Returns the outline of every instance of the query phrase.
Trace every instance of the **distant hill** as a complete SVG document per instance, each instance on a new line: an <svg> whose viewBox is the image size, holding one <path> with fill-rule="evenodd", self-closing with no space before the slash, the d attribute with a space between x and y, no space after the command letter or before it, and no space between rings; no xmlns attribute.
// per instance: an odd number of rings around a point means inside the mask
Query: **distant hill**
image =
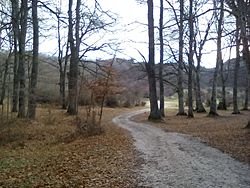
<svg viewBox="0 0 250 188"><path fill-rule="evenodd" d="M224 70L224 75L227 79L226 82L226 86L229 87L233 87L234 71L235 63L235 59L230 59L232 60L229 60L224 63L224 67L225 71ZM241 60L240 62L238 78L238 87L246 87L247 71L247 67L245 61Z"/></svg>
<svg viewBox="0 0 250 188"><path fill-rule="evenodd" d="M116 58L113 63L112 68L116 70L117 75L117 79L121 87L125 88L124 93L129 96L139 96L148 97L148 84L145 69L145 65L142 63L135 63L131 58L131 60ZM48 58L40 62L39 69L39 91L45 95L53 93L54 98L59 96L59 88L58 84L59 80L59 73L57 64L56 59ZM177 71L178 65L175 63L171 64L164 64L164 69L163 73L166 86L165 89L165 95L170 96L174 94L177 89L173 86L177 84ZM212 85L213 76L214 72L214 68L209 68L201 67L201 85L202 89L210 89ZM226 87L232 87L233 85L235 58L225 62L224 65L224 75L227 79L226 80ZM246 82L246 78L247 74L246 67L243 61L241 61L240 65L238 86L244 89ZM86 61L81 63L86 70L84 75L90 75L89 70L94 70L96 66L96 62L90 61ZM107 60L100 60L97 62L98 66L105 66L113 60L111 59ZM187 76L184 72L184 88L187 88ZM218 77L218 88L220 85L220 74ZM156 76L158 73L158 65L156 65ZM84 70L81 66L80 71Z"/></svg>

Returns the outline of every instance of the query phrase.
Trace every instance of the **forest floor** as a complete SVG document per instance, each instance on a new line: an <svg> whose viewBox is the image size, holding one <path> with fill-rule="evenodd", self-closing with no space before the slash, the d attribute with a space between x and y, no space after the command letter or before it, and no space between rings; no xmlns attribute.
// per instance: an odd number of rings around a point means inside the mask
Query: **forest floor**
<svg viewBox="0 0 250 188"><path fill-rule="evenodd" d="M250 116L250 111L243 111L238 115L233 115L231 110L223 111L217 111L220 116L216 117L208 117L206 113L194 113L195 118L188 118L185 116L176 116L177 109L170 109L166 111L166 116L163 121L154 123L147 121L148 113L140 114L132 118L134 121L139 122L147 123L163 129L164 131L169 132L175 132L184 134L191 135L199 139L203 142L226 153L242 162L250 164L250 129L244 129L245 125L246 126Z"/></svg>
<svg viewBox="0 0 250 188"><path fill-rule="evenodd" d="M105 131L100 135L88 137L77 137L70 140L66 139L75 132L76 117L67 115L64 111L58 108L48 106L38 108L37 120L33 121L23 120L12 118L7 122L2 118L0 122L0 187L59 187L136 187L136 177L134 171L139 161L137 161L136 152L132 146L133 142L130 136L125 130L114 125L111 120L116 116L125 112L132 111L128 108L105 108L102 125ZM80 114L84 114L84 109L80 109Z"/></svg>
<svg viewBox="0 0 250 188"><path fill-rule="evenodd" d="M118 127L112 123L112 119L118 115L136 110L141 108L129 109L131 108L105 108L102 125L105 131L100 135L88 137L80 136L74 138L68 139L70 135L75 132L77 118L74 116L69 116L62 110L57 107L44 106L38 108L37 119L34 121L22 120L14 118L15 113L7 122L5 117L0 119L0 187L109 187L137 187L139 180L137 169L144 165L143 159L133 145L134 141L129 133L125 129ZM230 111L220 112L221 116L216 118L209 118L204 114L195 114L195 119L189 119L175 116L175 110L167 111L167 116L163 122L151 123L165 132L178 132L191 135L200 139L207 144L217 148L244 162L250 163L250 147L249 143L250 135L249 130L243 129L250 114L249 112L244 112L240 115L231 115ZM147 112L133 117L133 120L149 124L147 120ZM80 116L85 114L85 108L80 108Z"/></svg>

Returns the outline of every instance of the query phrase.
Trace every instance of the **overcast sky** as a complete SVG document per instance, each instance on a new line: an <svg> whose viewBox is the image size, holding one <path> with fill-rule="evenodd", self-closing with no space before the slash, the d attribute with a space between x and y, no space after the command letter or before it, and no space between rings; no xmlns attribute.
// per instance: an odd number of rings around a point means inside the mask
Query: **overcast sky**
<svg viewBox="0 0 250 188"><path fill-rule="evenodd" d="M147 43L148 39L147 32L147 28L141 24L135 23L136 22L143 23L147 24L147 6L138 4L135 0L99 0L99 2L102 6L104 10L108 10L112 12L117 14L119 18L117 26L116 25L114 30L116 31L111 34L108 34L103 37L103 40L106 41L110 40L114 38L118 39L120 43L119 48L122 49L121 53L117 53L117 57L125 58L128 59L133 58L139 61L143 61L138 51L139 50L147 59L148 55L148 47ZM40 51L46 53L56 51L56 45L52 45L57 43L56 39L52 40L51 38L50 42L44 40L41 46ZM216 54L217 53L213 52L208 54L204 54L203 59L203 66L210 67L214 67L216 59ZM99 58L103 59L112 57L103 53L95 52L88 54L88 58L93 59ZM216 49L216 45L215 41L210 41L205 47L205 51L209 52ZM155 13L155 25L159 24L158 23L158 8L156 8ZM156 62L160 61L159 60L159 54L156 48ZM225 59L228 59L228 55L226 55Z"/></svg>

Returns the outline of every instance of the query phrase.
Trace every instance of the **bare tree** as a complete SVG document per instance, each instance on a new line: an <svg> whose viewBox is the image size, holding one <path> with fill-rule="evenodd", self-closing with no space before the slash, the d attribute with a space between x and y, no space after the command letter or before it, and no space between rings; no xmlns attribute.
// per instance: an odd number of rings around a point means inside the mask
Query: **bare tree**
<svg viewBox="0 0 250 188"><path fill-rule="evenodd" d="M28 0L23 0L21 1L20 16L20 32L18 37L19 39L19 56L18 75L20 87L19 92L19 107L18 116L19 118L23 118L26 116L25 112L26 90L25 92L26 84L25 64L25 48L26 42L27 26L28 6Z"/></svg>
<svg viewBox="0 0 250 188"><path fill-rule="evenodd" d="M163 19L164 13L163 8L164 10L163 0L160 0L160 15L159 26L159 30L160 48L160 58L159 73L159 77L160 95L160 112L162 117L165 117L164 96L164 89L163 76L162 71L163 73L163 67L164 49L163 32Z"/></svg>
<svg viewBox="0 0 250 188"><path fill-rule="evenodd" d="M246 63L247 68L248 72L248 78L250 74L250 59L249 40L249 35L250 17L249 11L250 9L250 4L248 0L226 0L226 2L232 11L233 15L237 18L236 19L238 18L240 26L241 38L243 46L243 58ZM246 127L246 128L250 128L250 118Z"/></svg>
<svg viewBox="0 0 250 188"><path fill-rule="evenodd" d="M209 32L212 24L213 24L213 15L212 18L208 21L207 28L206 28L204 36L202 35L201 28L199 28L199 18L198 16L195 20L196 36L195 34L194 49L195 53L197 62L197 65L195 69L195 74L196 80L195 84L196 100L196 111L199 113L207 112L206 111L202 103L201 95L200 76L201 61L202 61L203 50L204 46L207 41Z"/></svg>
<svg viewBox="0 0 250 188"><path fill-rule="evenodd" d="M29 91L28 110L28 118L34 119L36 115L36 103L37 85L38 69L38 65L39 47L39 26L38 19L37 6L38 0L32 0L32 14L33 32L33 50L32 63L31 78L29 87Z"/></svg>
<svg viewBox="0 0 250 188"><path fill-rule="evenodd" d="M8 56L6 60L5 61L3 73L4 74L3 77L1 91L0 105L3 105L4 100L6 92L6 82L9 70L10 60L11 62L12 49L11 40L11 36L9 36L10 38L10 48Z"/></svg>
<svg viewBox="0 0 250 188"><path fill-rule="evenodd" d="M62 16L61 3L57 9L59 10L55 13L57 21L57 32L58 50L58 58L57 56L59 67L59 72L60 76L59 80L59 84L60 90L59 88L60 94L60 98L62 109L66 109L67 108L66 93L66 75L67 67L69 56L69 43L67 40L66 44L63 44L63 39L62 32L61 30L63 29L62 25L64 22L62 19L63 14ZM66 50L65 50L64 49L66 45ZM65 56L64 54L64 50L65 52Z"/></svg>
<svg viewBox="0 0 250 188"><path fill-rule="evenodd" d="M239 114L240 112L238 106L238 102L237 97L238 97L237 93L238 87L238 77L240 61L241 57L240 59L240 35L239 24L239 20L240 19L236 18L236 35L235 33L236 37L235 36L236 40L236 57L234 70L234 74L233 91L233 114Z"/></svg>
<svg viewBox="0 0 250 188"><path fill-rule="evenodd" d="M12 19L13 40L14 46L14 56L13 75L13 87L12 106L12 112L17 112L18 110L18 94L19 88L18 69L19 60L18 47L18 43L19 29L20 21L19 16L20 18L19 11L19 5L18 0L11 0L12 7L12 11L11 15Z"/></svg>
<svg viewBox="0 0 250 188"><path fill-rule="evenodd" d="M188 19L189 31L189 44L188 61L188 117L194 117L193 110L193 96L192 92L193 86L193 79L192 75L193 69L194 59L193 61L194 51L193 47L194 43L194 23L193 6L193 0L189 0L189 15Z"/></svg>
<svg viewBox="0 0 250 188"><path fill-rule="evenodd" d="M219 68L220 65L222 60L222 43L221 45L222 33L223 24L224 14L224 0L222 0L221 2L220 0L219 15L216 13L215 12L217 24L217 49L216 66L214 72L213 78L212 89L211 101L209 115L212 116L218 116L217 109L216 99L217 95L217 80ZM217 7L216 2L214 2L215 6L215 8Z"/></svg>
<svg viewBox="0 0 250 188"><path fill-rule="evenodd" d="M64 16L60 9L55 11L50 7L43 3L43 6L56 16L57 22L58 55L58 59L60 76L59 85L60 83L60 94L63 108L68 104L67 112L72 115L77 114L77 106L78 101L77 97L78 83L78 76L79 70L78 66L80 61L84 61L85 56L86 57L87 52L101 50L106 47L111 45L103 42L101 45L98 41L91 43L88 39L95 35L100 34L100 31L105 31L105 33L109 32L107 28L111 26L115 23L115 19L112 14L107 12L103 10L98 1L95 1L94 7L90 8L89 9L88 5L79 0L75 1L71 0L69 2L68 21L68 25L64 19L68 16ZM65 88L65 77L67 69L68 58L70 62L68 75L68 101L66 101ZM63 28L63 24L68 27L68 41L63 44L63 38L64 36L61 31L61 28ZM72 10L72 5L76 5L75 11Z"/></svg>
<svg viewBox="0 0 250 188"><path fill-rule="evenodd" d="M149 120L160 119L161 119L161 117L157 102L156 84L155 71L155 52L154 33L154 16L153 12L154 12L153 0L147 0L148 10L148 26L149 46L149 61L150 62L146 63L146 67L148 78L149 86L150 110L150 114L148 118Z"/></svg>
<svg viewBox="0 0 250 188"><path fill-rule="evenodd" d="M77 101L78 75L79 54L80 42L79 32L80 30L80 10L81 0L77 0L76 5L75 13L76 17L75 19L75 23L74 25L72 9L73 1L74 0L69 0L69 5L68 14L69 18L68 19L69 23L68 28L69 29L68 34L68 39L69 41L71 54L70 59L70 68L68 76L69 83L68 84L68 107L67 112L71 115L76 115L77 113L77 105L78 99Z"/></svg>
<svg viewBox="0 0 250 188"><path fill-rule="evenodd" d="M177 84L178 85L174 86L177 92L178 96L178 112L176 115L186 116L187 114L185 113L184 106L184 85L184 57L183 59L184 53L184 33L185 29L184 22L188 19L184 18L185 14L184 9L184 0L177 1L179 2L179 12L174 6L172 1L166 0L170 8L170 14L173 14L173 17L166 22L168 23L165 23L164 29L167 29L171 32L167 35L171 38L169 40L168 38L168 46L170 50L170 58L173 58L176 63L177 61L178 67L176 68L173 64L173 69L177 71L176 78L177 76ZM173 41L177 41L178 40L178 50L173 48L173 46L169 44L169 42ZM177 35L178 33L178 38L177 37L176 33ZM168 83L169 85L169 82L165 82ZM177 26L177 28L174 27Z"/></svg>
<svg viewBox="0 0 250 188"><path fill-rule="evenodd" d="M179 106L177 115L187 115L184 110L184 100L183 83L183 47L184 43L183 39L184 31L184 23L183 25L184 19L184 0L180 0L180 10L179 27L179 51L178 68L178 104Z"/></svg>

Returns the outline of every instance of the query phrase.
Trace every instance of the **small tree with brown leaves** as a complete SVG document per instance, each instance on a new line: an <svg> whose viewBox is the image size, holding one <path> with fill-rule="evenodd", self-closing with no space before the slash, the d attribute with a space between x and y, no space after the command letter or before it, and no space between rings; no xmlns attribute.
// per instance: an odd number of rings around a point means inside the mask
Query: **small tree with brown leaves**
<svg viewBox="0 0 250 188"><path fill-rule="evenodd" d="M85 79L83 87L89 91L90 93L90 102L86 107L86 114L85 119L80 121L79 116L77 125L78 131L82 134L93 135L100 134L104 131L101 124L102 122L103 110L107 97L112 96L110 95L115 95L121 92L121 90L116 80L117 76L116 72L112 67L114 59L110 62L106 63L106 65L104 66L100 66L100 69L95 72L94 78L89 79Z"/></svg>

